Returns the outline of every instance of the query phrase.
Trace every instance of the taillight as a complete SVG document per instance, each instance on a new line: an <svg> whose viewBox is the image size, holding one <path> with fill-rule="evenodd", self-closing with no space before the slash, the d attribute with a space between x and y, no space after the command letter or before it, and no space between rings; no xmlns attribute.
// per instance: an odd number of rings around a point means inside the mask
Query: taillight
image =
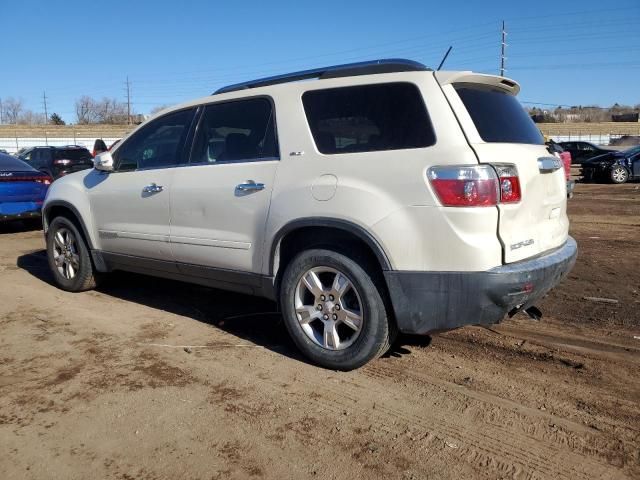
<svg viewBox="0 0 640 480"><path fill-rule="evenodd" d="M521 189L517 169L515 165L509 164L494 164L493 166L495 169L498 176L500 192L500 203L518 203L521 199Z"/></svg>
<svg viewBox="0 0 640 480"><path fill-rule="evenodd" d="M429 168L427 175L442 205L447 206L466 206L470 207L487 206L494 206L500 203L515 203L521 201L521 189L517 170L514 164L494 164L490 165L438 166Z"/></svg>
<svg viewBox="0 0 640 480"><path fill-rule="evenodd" d="M497 178L496 173L490 165L478 165L476 166L443 166L431 167L428 171L427 175L441 203L445 206L464 206L471 207L496 205L498 200Z"/></svg>
<svg viewBox="0 0 640 480"><path fill-rule="evenodd" d="M52 179L49 177L41 177L35 179L36 183L41 183L46 185L50 185L52 183Z"/></svg>

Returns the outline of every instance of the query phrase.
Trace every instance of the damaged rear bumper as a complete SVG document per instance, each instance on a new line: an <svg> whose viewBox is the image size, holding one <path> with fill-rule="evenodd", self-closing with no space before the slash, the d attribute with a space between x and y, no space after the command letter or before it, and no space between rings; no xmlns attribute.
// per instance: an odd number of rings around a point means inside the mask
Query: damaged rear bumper
<svg viewBox="0 0 640 480"><path fill-rule="evenodd" d="M577 244L571 236L563 246L551 252L535 258L501 266L482 272L430 272L384 271L398 327L403 333L423 334L435 330L450 329L473 324L490 324L498 322L509 312L515 309L526 309L543 296L563 279L572 268L577 256Z"/></svg>

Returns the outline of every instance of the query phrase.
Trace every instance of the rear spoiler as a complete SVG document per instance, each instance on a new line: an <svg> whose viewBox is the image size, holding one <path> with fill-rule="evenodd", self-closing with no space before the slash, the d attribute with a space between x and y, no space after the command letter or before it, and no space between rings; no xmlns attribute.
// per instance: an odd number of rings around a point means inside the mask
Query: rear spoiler
<svg viewBox="0 0 640 480"><path fill-rule="evenodd" d="M439 71L434 73L434 75L441 86L452 84L481 84L493 87L498 88L514 96L518 94L520 90L520 85L515 81L505 77L475 73L470 71Z"/></svg>

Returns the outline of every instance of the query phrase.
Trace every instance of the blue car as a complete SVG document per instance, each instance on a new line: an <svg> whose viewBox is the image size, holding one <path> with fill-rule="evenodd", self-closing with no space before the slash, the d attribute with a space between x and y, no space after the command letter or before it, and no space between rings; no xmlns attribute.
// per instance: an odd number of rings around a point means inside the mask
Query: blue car
<svg viewBox="0 0 640 480"><path fill-rule="evenodd" d="M48 188L52 181L51 177L36 170L24 162L10 155L0 153L0 222L12 220L25 220L40 217L42 205Z"/></svg>

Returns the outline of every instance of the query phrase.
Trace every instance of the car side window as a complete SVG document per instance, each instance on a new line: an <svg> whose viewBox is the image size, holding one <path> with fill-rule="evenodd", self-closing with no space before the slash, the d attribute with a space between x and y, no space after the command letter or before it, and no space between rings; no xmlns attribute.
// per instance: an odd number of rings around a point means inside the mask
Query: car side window
<svg viewBox="0 0 640 480"><path fill-rule="evenodd" d="M190 164L213 164L235 162L246 162L279 159L279 152L275 129L275 119L273 105L269 99L261 97L207 105L199 125L190 159Z"/></svg>
<svg viewBox="0 0 640 480"><path fill-rule="evenodd" d="M434 145L436 140L434 130L421 94L416 85L409 83L389 83L306 91L301 97L310 129L318 151L324 154L334 154L419 148Z"/></svg>
<svg viewBox="0 0 640 480"><path fill-rule="evenodd" d="M184 162L183 155L184 145L195 114L196 109L192 108L171 113L154 120L126 140L114 153L115 171L128 171L153 168L171 167Z"/></svg>
<svg viewBox="0 0 640 480"><path fill-rule="evenodd" d="M580 144L579 145L579 149L583 151L588 152L594 151L594 148L590 145L586 143L582 143Z"/></svg>
<svg viewBox="0 0 640 480"><path fill-rule="evenodd" d="M43 162L42 159L43 155L43 151L39 149L37 149L32 152L30 160L27 160L30 165L35 168L39 168L41 167Z"/></svg>

